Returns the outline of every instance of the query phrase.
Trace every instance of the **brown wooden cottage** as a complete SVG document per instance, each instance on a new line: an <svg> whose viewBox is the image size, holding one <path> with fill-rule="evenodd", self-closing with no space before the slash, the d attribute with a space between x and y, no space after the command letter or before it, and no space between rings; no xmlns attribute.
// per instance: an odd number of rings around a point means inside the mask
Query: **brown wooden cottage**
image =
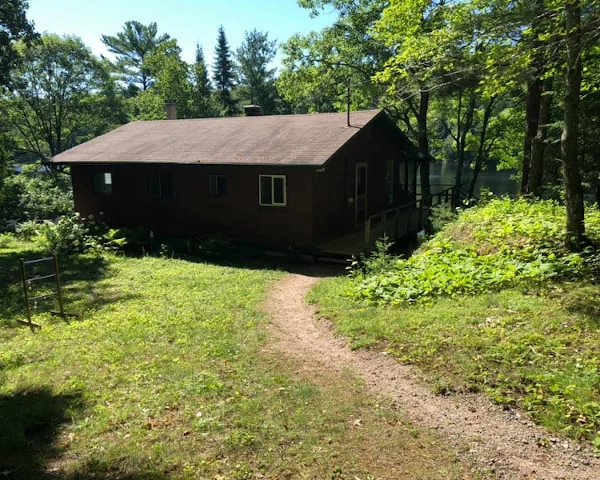
<svg viewBox="0 0 600 480"><path fill-rule="evenodd" d="M317 250L350 250L351 246L341 247L338 239L354 237L358 239L371 234L371 223L378 214L381 221L390 223L389 212L394 212L396 234L410 229L399 224L410 220L414 205L409 207L408 218L401 217L399 207L413 201L417 162L416 148L382 110L352 112L348 126L346 113L240 117L133 122L55 156L52 162L70 166L76 210L83 215L103 213L107 224L115 226L144 227L159 235L194 236L205 234L218 234L242 241Z"/></svg>

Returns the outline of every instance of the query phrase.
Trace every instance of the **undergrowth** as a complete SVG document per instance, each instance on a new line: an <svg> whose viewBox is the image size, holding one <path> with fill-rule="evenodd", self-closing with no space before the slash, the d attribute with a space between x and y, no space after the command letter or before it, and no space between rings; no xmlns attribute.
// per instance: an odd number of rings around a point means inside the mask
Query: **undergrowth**
<svg viewBox="0 0 600 480"><path fill-rule="evenodd" d="M350 295L359 300L370 303L403 304L430 301L433 297L483 293L524 284L541 285L551 280L576 278L582 275L598 277L600 270L600 252L590 246L580 253L572 253L564 250L564 207L553 201L532 202L527 200L497 199L484 206L462 212L457 221L424 244L418 252L407 259L392 256L387 252L389 244L380 240L373 255L361 263L355 262L351 274L355 278ZM600 212L590 209L587 213L589 238L594 242L600 241Z"/></svg>
<svg viewBox="0 0 600 480"><path fill-rule="evenodd" d="M459 391L481 391L506 408L518 407L528 412L535 421L549 428L551 435L564 434L600 447L600 317L599 253L591 248L578 255L563 250L564 207L552 202L500 199L461 213L456 220L427 242L409 259L394 257L387 252L388 243L382 240L374 255L354 267L350 277L323 281L312 291L310 300L319 304L320 313L332 319L340 332L350 338L355 348L379 346L403 361L417 364L436 379L440 393ZM600 211L590 209L586 213L586 232L592 246L600 241Z"/></svg>

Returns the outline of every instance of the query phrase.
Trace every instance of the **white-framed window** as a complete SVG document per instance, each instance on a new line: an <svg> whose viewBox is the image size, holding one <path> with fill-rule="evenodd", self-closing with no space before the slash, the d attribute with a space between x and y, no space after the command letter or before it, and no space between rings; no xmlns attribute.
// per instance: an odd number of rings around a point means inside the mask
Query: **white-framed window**
<svg viewBox="0 0 600 480"><path fill-rule="evenodd" d="M266 206L286 206L287 202L286 185L286 175L259 175L259 205Z"/></svg>
<svg viewBox="0 0 600 480"><path fill-rule="evenodd" d="M151 197L160 198L173 198L173 184L172 175L167 173L162 174L153 174L149 175L149 192Z"/></svg>
<svg viewBox="0 0 600 480"><path fill-rule="evenodd" d="M227 184L225 175L213 174L209 174L209 196L226 196L226 188Z"/></svg>
<svg viewBox="0 0 600 480"><path fill-rule="evenodd" d="M93 174L93 189L94 193L99 194L108 195L112 194L112 172L98 172Z"/></svg>

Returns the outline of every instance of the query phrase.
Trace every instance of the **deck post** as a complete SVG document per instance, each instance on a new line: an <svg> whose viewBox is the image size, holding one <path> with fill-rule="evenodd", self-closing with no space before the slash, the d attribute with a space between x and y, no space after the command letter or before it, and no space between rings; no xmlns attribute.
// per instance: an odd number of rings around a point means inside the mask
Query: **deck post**
<svg viewBox="0 0 600 480"><path fill-rule="evenodd" d="M370 248L370 217L366 219L365 224L365 248L368 249Z"/></svg>

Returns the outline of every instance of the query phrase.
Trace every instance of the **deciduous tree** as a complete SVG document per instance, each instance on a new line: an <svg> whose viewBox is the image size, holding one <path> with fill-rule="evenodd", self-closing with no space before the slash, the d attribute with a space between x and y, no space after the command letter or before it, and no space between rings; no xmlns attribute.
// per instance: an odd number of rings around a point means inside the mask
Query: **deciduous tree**
<svg viewBox="0 0 600 480"><path fill-rule="evenodd" d="M164 105L165 102L172 101L177 104L177 118L190 118L192 116L192 85L190 79L190 69L188 64L181 59L181 50L175 39L170 39L159 46L145 58L144 67L152 76L155 80L155 84L146 92L152 93L160 97Z"/></svg>
<svg viewBox="0 0 600 480"><path fill-rule="evenodd" d="M238 95L244 103L259 104L267 115L275 110L275 101L276 91L274 86L275 68L268 68L276 54L276 41L268 40L268 34L255 30L245 32L244 39L236 54L239 89Z"/></svg>
<svg viewBox="0 0 600 480"><path fill-rule="evenodd" d="M26 11L28 7L28 2L24 0L2 0L0 3L0 89L8 84L10 72L19 58L15 46L15 42L20 39L27 41L31 41L35 37L33 25L26 17Z"/></svg>
<svg viewBox="0 0 600 480"><path fill-rule="evenodd" d="M12 89L2 100L7 114L9 123L16 133L15 138L19 149L33 154L43 161L76 144L83 139L101 133L103 128L95 128L98 111L95 96L102 92L107 93L107 82L111 81L110 76L103 71L103 65L77 37L60 37L56 35L46 34L41 37L41 41L28 46L22 43L17 46L20 56L20 64L12 73Z"/></svg>

